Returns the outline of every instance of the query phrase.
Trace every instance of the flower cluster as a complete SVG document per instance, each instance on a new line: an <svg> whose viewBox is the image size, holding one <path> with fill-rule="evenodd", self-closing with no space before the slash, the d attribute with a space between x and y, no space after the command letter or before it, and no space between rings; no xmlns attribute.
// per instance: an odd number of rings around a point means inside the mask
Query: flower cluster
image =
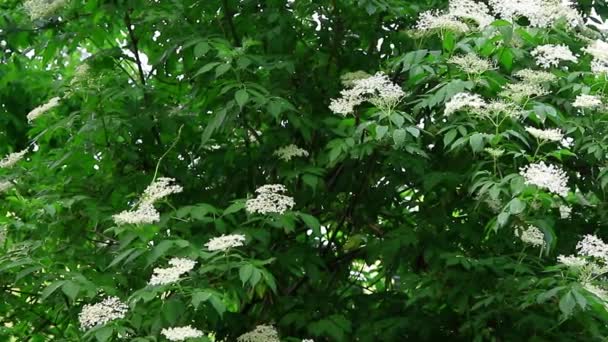
<svg viewBox="0 0 608 342"><path fill-rule="evenodd" d="M273 154L279 157L279 159L286 161L290 161L293 157L308 157L309 153L305 150L293 144L291 144L278 149Z"/></svg>
<svg viewBox="0 0 608 342"><path fill-rule="evenodd" d="M192 270L196 264L196 261L184 258L173 258L169 260L170 267L166 268L156 268L153 270L153 274L148 284L153 286L158 285L164 285L173 283L179 281L179 278L184 274Z"/></svg>
<svg viewBox="0 0 608 342"><path fill-rule="evenodd" d="M464 92L455 94L445 105L444 115L450 115L458 111L463 110L478 110L483 108L486 106L486 102L480 96L476 94L472 94Z"/></svg>
<svg viewBox="0 0 608 342"><path fill-rule="evenodd" d="M540 70L527 69L523 69L518 71L513 75L525 82L536 84L548 83L553 82L557 80L557 76L549 72L544 71Z"/></svg>
<svg viewBox="0 0 608 342"><path fill-rule="evenodd" d="M56 107L60 104L60 98L58 97L53 97L46 103L33 109L27 114L27 118L28 122L31 122L45 113L50 110Z"/></svg>
<svg viewBox="0 0 608 342"><path fill-rule="evenodd" d="M534 185L540 188L544 189L561 196L565 196L569 193L568 178L565 171L554 165L547 165L542 161L538 163L525 166L527 167L520 168L520 174L524 177L526 185Z"/></svg>
<svg viewBox="0 0 608 342"><path fill-rule="evenodd" d="M372 76L352 81L352 87L341 90L341 97L336 99L332 99L329 107L331 111L337 114L345 115L353 113L355 107L365 102L369 102L378 108L383 111L392 111L399 103L406 94L400 87L392 82L385 74L379 72Z"/></svg>
<svg viewBox="0 0 608 342"><path fill-rule="evenodd" d="M221 235L220 237L216 237L209 240L205 245L209 251L225 251L231 248L243 246L246 239L245 235L237 234L231 234L229 235Z"/></svg>
<svg viewBox="0 0 608 342"><path fill-rule="evenodd" d="M79 321L82 329L85 330L101 325L103 325L113 320L124 318L128 310L128 306L117 297L107 297L101 302L91 305L90 304L84 305L79 315Z"/></svg>
<svg viewBox="0 0 608 342"><path fill-rule="evenodd" d="M262 214L275 213L282 214L293 207L295 203L293 198L282 194L288 190L282 184L269 184L261 187L256 190L257 196L246 201L246 211L250 213L257 213Z"/></svg>
<svg viewBox="0 0 608 342"><path fill-rule="evenodd" d="M449 15L456 18L471 20L475 22L480 28L484 28L490 25L495 19L490 13L490 10L486 4L482 2L478 2L471 0L452 0L449 2L448 13Z"/></svg>
<svg viewBox="0 0 608 342"><path fill-rule="evenodd" d="M151 224L160 220L160 214L154 206L154 203L163 198L169 195L182 192L184 189L180 186L172 183L176 181L172 178L162 177L157 179L145 189L138 204L134 210L126 210L118 214L113 215L113 219L117 225L132 224Z"/></svg>
<svg viewBox="0 0 608 342"><path fill-rule="evenodd" d="M237 338L237 342L281 342L277 331L273 326L269 325L258 325L255 329L242 335Z"/></svg>
<svg viewBox="0 0 608 342"><path fill-rule="evenodd" d="M9 168L13 167L16 163L20 161L28 151L27 147L26 149L22 150L23 151L11 153L0 160L0 168Z"/></svg>
<svg viewBox="0 0 608 342"><path fill-rule="evenodd" d="M481 111L480 110L478 114L483 116L488 115L495 116L500 115L514 119L518 119L522 114L522 109L514 103L512 102L500 100L496 100L491 102Z"/></svg>
<svg viewBox="0 0 608 342"><path fill-rule="evenodd" d="M492 70L496 68L495 64L491 61L480 57L473 53L469 53L465 55L460 55L454 56L448 59L448 63L456 64L462 71L468 74L478 75L483 73L489 70Z"/></svg>
<svg viewBox="0 0 608 342"><path fill-rule="evenodd" d="M421 13L414 28L420 32L450 31L461 33L464 33L469 31L468 25L460 21L455 17L449 14L443 13L439 11L428 11Z"/></svg>
<svg viewBox="0 0 608 342"><path fill-rule="evenodd" d="M533 97L546 95L550 92L546 88L539 84L526 82L519 82L517 83L511 83L507 84L503 90L499 94L499 95L510 99L515 102L519 103L524 102Z"/></svg>
<svg viewBox="0 0 608 342"><path fill-rule="evenodd" d="M27 0L23 5L25 9L28 13L32 21L33 20L43 19L53 15L67 4L69 0Z"/></svg>
<svg viewBox="0 0 608 342"><path fill-rule="evenodd" d="M573 107L584 109L591 109L600 107L603 103L600 97L596 95L581 94L577 96L575 100L572 104Z"/></svg>
<svg viewBox="0 0 608 342"><path fill-rule="evenodd" d="M559 142L564 138L564 135L560 129L547 129L543 130L532 127L526 127L525 130L530 134L539 140Z"/></svg>
<svg viewBox="0 0 608 342"><path fill-rule="evenodd" d="M545 245L544 234L539 228L531 225L526 228L518 227L515 230L515 235L520 238L523 243L529 244L536 247L542 247Z"/></svg>
<svg viewBox="0 0 608 342"><path fill-rule="evenodd" d="M572 208L570 206L564 205L560 205L559 208L560 218L562 219L566 219L570 218L572 212Z"/></svg>
<svg viewBox="0 0 608 342"><path fill-rule="evenodd" d="M583 283L583 288L589 292L596 296L603 301L607 301L608 299L608 291L598 286L588 282L584 282L586 283Z"/></svg>
<svg viewBox="0 0 608 342"><path fill-rule="evenodd" d="M604 73L608 71L608 43L601 40L597 40L582 50L593 57L592 65L592 71L595 73Z"/></svg>
<svg viewBox="0 0 608 342"><path fill-rule="evenodd" d="M578 60L576 56L574 56L568 46L562 44L558 45L552 44L547 44L539 46L532 50L531 54L536 60L536 64L543 68L557 67L561 61L566 61L577 62Z"/></svg>
<svg viewBox="0 0 608 342"><path fill-rule="evenodd" d="M557 257L557 261L562 264L572 268L580 268L586 265L587 264L587 260L582 257L578 256L571 255L569 256L560 255Z"/></svg>
<svg viewBox="0 0 608 342"><path fill-rule="evenodd" d="M603 260L604 262L608 262L608 245L601 239L594 235L586 234L582 240L577 243L576 247L577 251L580 255L597 258Z"/></svg>
<svg viewBox="0 0 608 342"><path fill-rule="evenodd" d="M471 29L464 21L468 20L476 23L479 28L484 28L490 25L496 19L490 14L490 10L487 5L481 2L477 2L472 0L450 0L447 12L435 11L431 11L423 12L419 17L415 29L421 32L448 31L463 33L467 32Z"/></svg>
<svg viewBox="0 0 608 342"><path fill-rule="evenodd" d="M169 328L165 328L161 330L161 334L165 336L165 338L171 341L182 341L193 338L198 338L203 336L203 332L199 330L194 328L190 325L186 326Z"/></svg>
<svg viewBox="0 0 608 342"><path fill-rule="evenodd" d="M555 22L561 18L565 18L568 24L573 27L579 24L582 20L580 15L569 1L555 0L490 0L489 3L497 14L498 13L502 19L512 21L520 17L524 17L528 19L530 26L534 27L545 28L552 26Z"/></svg>

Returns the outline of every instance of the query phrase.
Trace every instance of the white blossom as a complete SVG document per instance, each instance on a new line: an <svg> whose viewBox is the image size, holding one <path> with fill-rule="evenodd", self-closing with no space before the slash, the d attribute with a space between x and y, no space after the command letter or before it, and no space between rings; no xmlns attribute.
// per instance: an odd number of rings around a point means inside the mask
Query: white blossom
<svg viewBox="0 0 608 342"><path fill-rule="evenodd" d="M107 297L102 302L91 305L90 304L84 305L79 315L79 321L82 329L87 330L94 327L105 324L113 320L124 318L128 310L128 306L117 297Z"/></svg>
<svg viewBox="0 0 608 342"><path fill-rule="evenodd" d="M152 204L161 199L175 193L181 193L183 190L182 186L174 184L175 180L176 179L164 177L161 177L157 179L146 188L141 198L141 204Z"/></svg>
<svg viewBox="0 0 608 342"><path fill-rule="evenodd" d="M524 82L527 82L537 84L554 82L558 78L552 73L540 70L527 69L523 69L518 71L514 75L520 79Z"/></svg>
<svg viewBox="0 0 608 342"><path fill-rule="evenodd" d="M530 26L535 27L546 28L552 26L555 22L561 18L565 19L569 26L573 27L582 22L581 15L577 12L572 3L568 0L489 0L489 4L498 15L502 18L509 21L514 21L520 17L524 17L528 19Z"/></svg>
<svg viewBox="0 0 608 342"><path fill-rule="evenodd" d="M464 19L473 20L480 28L484 28L490 25L495 19L490 13L490 10L485 3L471 0L450 0L449 5L448 12L450 16Z"/></svg>
<svg viewBox="0 0 608 342"><path fill-rule="evenodd" d="M151 224L160 221L160 213L156 210L152 204L139 204L135 210L125 210L118 214L113 215L114 222L118 225L132 224L136 225L143 224Z"/></svg>
<svg viewBox="0 0 608 342"><path fill-rule="evenodd" d="M246 211L250 213L257 213L262 214L275 213L282 214L286 211L291 209L295 204L293 198L282 194L282 193L286 192L286 188L282 185L278 184L269 184L261 187L256 190L257 196L246 201Z"/></svg>
<svg viewBox="0 0 608 342"><path fill-rule="evenodd" d="M209 251L219 251L217 250L224 251L236 247L243 246L246 239L245 235L237 234L231 234L229 235L223 235L210 239L205 245Z"/></svg>
<svg viewBox="0 0 608 342"><path fill-rule="evenodd" d="M448 13L443 13L439 11L428 11L421 13L415 26L415 29L421 32L447 31L451 31L459 33L464 33L470 30L467 25Z"/></svg>
<svg viewBox="0 0 608 342"><path fill-rule="evenodd" d="M600 60L594 58L591 63L591 71L598 76L608 73L608 61L604 61Z"/></svg>
<svg viewBox="0 0 608 342"><path fill-rule="evenodd" d="M580 94L582 95L578 95L572 105L574 107L585 109L597 108L603 105L602 101L600 97L596 95Z"/></svg>
<svg viewBox="0 0 608 342"><path fill-rule="evenodd" d="M499 100L494 100L489 103L485 108L482 108L477 111L477 114L481 116L487 116L489 115L494 116L499 114L510 118L515 119L519 118L522 114L522 109L518 105L514 103L509 101Z"/></svg>
<svg viewBox="0 0 608 342"><path fill-rule="evenodd" d="M571 268L580 268L586 265L587 264L587 260L585 258L577 256L572 255L568 256L560 255L556 258L558 262Z"/></svg>
<svg viewBox="0 0 608 342"><path fill-rule="evenodd" d="M198 338L203 336L203 332L199 330L194 328L190 325L186 326L169 328L165 328L161 330L161 334L165 336L168 340L173 341L184 341L188 339L194 338Z"/></svg>
<svg viewBox="0 0 608 342"><path fill-rule="evenodd" d="M596 40L590 45L584 48L583 47L583 51L590 55L594 57L594 59L603 62L608 62L608 43L598 39L599 40Z"/></svg>
<svg viewBox="0 0 608 342"><path fill-rule="evenodd" d="M448 59L448 63L456 64L462 71L468 74L481 74L489 70L492 70L496 68L495 64L491 61L487 59L481 58L473 53L469 53L465 55L460 55L454 56Z"/></svg>
<svg viewBox="0 0 608 342"><path fill-rule="evenodd" d="M523 243L529 244L536 247L541 247L545 245L544 234L539 228L531 225L526 228L517 227L515 231L515 235L520 238Z"/></svg>
<svg viewBox="0 0 608 342"><path fill-rule="evenodd" d="M355 107L365 102L369 102L378 108L383 111L391 111L396 107L406 94L398 85L393 83L385 74L379 72L374 75L369 77L352 81L352 87L341 90L341 97L337 99L332 99L329 107L331 111L337 114L346 115L352 113Z"/></svg>
<svg viewBox="0 0 608 342"><path fill-rule="evenodd" d="M60 105L60 98L58 97L53 97L46 103L31 110L27 115L28 122L31 122L45 113L50 110Z"/></svg>
<svg viewBox="0 0 608 342"><path fill-rule="evenodd" d="M540 140L551 141L558 142L562 140L564 136L563 132L559 129L539 129L529 126L524 129L531 135Z"/></svg>
<svg viewBox="0 0 608 342"><path fill-rule="evenodd" d="M196 264L196 261L184 258L173 258L169 260L170 267L166 268L158 268L158 267L153 270L153 274L148 284L152 286L170 284L178 281L183 274L187 273L193 269Z"/></svg>
<svg viewBox="0 0 608 342"><path fill-rule="evenodd" d="M23 5L25 9L28 13L31 19L34 20L43 19L53 15L67 4L69 0L27 0Z"/></svg>
<svg viewBox="0 0 608 342"><path fill-rule="evenodd" d="M546 88L539 84L526 82L520 82L516 83L510 83L506 85L499 95L510 99L515 102L519 103L524 102L533 97L546 95L550 92Z"/></svg>
<svg viewBox="0 0 608 342"><path fill-rule="evenodd" d="M593 284L586 282L582 284L584 289L588 291L596 296L603 301L608 301L608 291L605 289Z"/></svg>
<svg viewBox="0 0 608 342"><path fill-rule="evenodd" d="M466 92L462 92L454 95L450 99L445 105L444 115L450 115L456 112L464 109L467 110L478 110L483 108L486 106L486 102L480 96L476 94L471 94Z"/></svg>
<svg viewBox="0 0 608 342"><path fill-rule="evenodd" d="M559 208L560 217L561 219L565 219L570 218L572 210L573 209L569 206L565 205L560 205Z"/></svg>
<svg viewBox="0 0 608 342"><path fill-rule="evenodd" d="M574 56L568 46L561 44L557 45L553 44L547 44L539 46L532 50L531 54L536 60L536 64L543 68L557 67L561 61L566 61L577 62L578 60L576 56Z"/></svg>
<svg viewBox="0 0 608 342"><path fill-rule="evenodd" d="M152 182L144 191L139 202L133 210L127 210L112 216L117 225L132 224L150 224L160 221L160 214L155 208L153 204L157 201L169 195L182 192L183 188L179 185L171 184L176 181L173 178L161 177Z"/></svg>
<svg viewBox="0 0 608 342"><path fill-rule="evenodd" d="M9 168L13 167L16 163L20 161L28 151L27 147L26 149L22 150L23 151L11 153L3 158L0 162L0 168Z"/></svg>
<svg viewBox="0 0 608 342"><path fill-rule="evenodd" d="M547 165L542 161L535 164L531 164L524 167L520 168L520 174L524 177L526 185L534 185L542 189L546 189L550 192L562 196L568 195L569 189L567 184L568 178L565 172L555 165Z"/></svg>
<svg viewBox="0 0 608 342"><path fill-rule="evenodd" d="M76 67L74 74L71 81L70 80L70 85L71 87L75 87L83 85L89 81L91 77L90 73L91 69L90 65L89 64L85 62Z"/></svg>
<svg viewBox="0 0 608 342"><path fill-rule="evenodd" d="M601 240L601 239L594 235L587 234L577 243L576 248L579 254L584 256L595 257L604 260L606 263L608 260L608 245Z"/></svg>
<svg viewBox="0 0 608 342"><path fill-rule="evenodd" d="M273 326L269 325L258 325L255 329L242 335L237 338L237 342L281 342L277 331Z"/></svg>
<svg viewBox="0 0 608 342"><path fill-rule="evenodd" d="M291 144L280 148L276 150L273 154L279 157L279 159L286 161L290 161L293 157L308 157L309 153L305 150L293 144Z"/></svg>

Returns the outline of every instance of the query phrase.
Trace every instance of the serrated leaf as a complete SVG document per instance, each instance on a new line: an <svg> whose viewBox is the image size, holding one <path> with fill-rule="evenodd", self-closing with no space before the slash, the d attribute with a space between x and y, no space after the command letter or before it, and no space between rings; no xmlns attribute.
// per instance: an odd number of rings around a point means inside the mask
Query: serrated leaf
<svg viewBox="0 0 608 342"><path fill-rule="evenodd" d="M249 264L248 264L241 266L239 269L239 277L242 282L243 285L245 285L252 275L254 271L254 267Z"/></svg>
<svg viewBox="0 0 608 342"><path fill-rule="evenodd" d="M235 99L237 103L241 108L247 103L249 99L249 95L247 91L244 89L239 89L235 94Z"/></svg>

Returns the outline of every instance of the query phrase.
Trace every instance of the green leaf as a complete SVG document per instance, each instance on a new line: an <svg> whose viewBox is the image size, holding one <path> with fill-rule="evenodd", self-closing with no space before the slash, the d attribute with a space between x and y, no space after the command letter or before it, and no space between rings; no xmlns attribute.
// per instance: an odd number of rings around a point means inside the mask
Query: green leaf
<svg viewBox="0 0 608 342"><path fill-rule="evenodd" d="M231 69L231 65L227 63L223 63L217 67L215 71L216 71L215 77L218 78L229 70Z"/></svg>
<svg viewBox="0 0 608 342"><path fill-rule="evenodd" d="M210 45L206 42L200 42L194 46L194 57L198 58L206 54L209 50L210 49Z"/></svg>
<svg viewBox="0 0 608 342"><path fill-rule="evenodd" d="M213 295L213 293L208 291L200 291L193 293L191 302L194 308L197 309L201 303L209 300Z"/></svg>
<svg viewBox="0 0 608 342"><path fill-rule="evenodd" d="M62 290L64 294L73 301L75 300L80 290L80 285L71 281L66 281L62 286Z"/></svg>
<svg viewBox="0 0 608 342"><path fill-rule="evenodd" d="M448 147L452 141L456 138L457 134L458 133L456 129L450 129L445 135L443 139L443 141L444 147Z"/></svg>
<svg viewBox="0 0 608 342"><path fill-rule="evenodd" d="M526 203L522 201L517 198L514 198L510 201L509 206L509 210L510 214L514 215L518 215L524 211L526 207Z"/></svg>
<svg viewBox="0 0 608 342"><path fill-rule="evenodd" d="M480 133L475 133L470 137L469 142L471 147L474 152L478 152L482 151L484 146L484 142L483 135Z"/></svg>
<svg viewBox="0 0 608 342"><path fill-rule="evenodd" d="M388 126L378 125L376 127L376 138L377 140L381 140L385 135L388 131Z"/></svg>
<svg viewBox="0 0 608 342"><path fill-rule="evenodd" d="M576 301L571 291L569 291L560 299L559 303L559 307L564 317L570 317L576 304Z"/></svg>
<svg viewBox="0 0 608 342"><path fill-rule="evenodd" d="M321 234L320 228L321 226L320 222L313 216L308 214L300 213L299 212L299 216L306 225L308 227L312 230L314 235L316 236L320 236Z"/></svg>
<svg viewBox="0 0 608 342"><path fill-rule="evenodd" d="M104 342L109 340L112 336L114 331L112 327L102 327L95 331L95 336L98 342Z"/></svg>
<svg viewBox="0 0 608 342"><path fill-rule="evenodd" d="M254 269L254 267L252 265L248 264L241 266L239 270L239 274L240 280L241 280L243 285L249 280L253 273Z"/></svg>
<svg viewBox="0 0 608 342"><path fill-rule="evenodd" d="M247 103L249 99L249 95L247 91L244 89L239 89L235 94L235 99L237 103L241 108Z"/></svg>
<svg viewBox="0 0 608 342"><path fill-rule="evenodd" d="M49 285L42 291L41 295L40 300L44 300L48 297L53 293L67 281L63 280L57 280Z"/></svg>

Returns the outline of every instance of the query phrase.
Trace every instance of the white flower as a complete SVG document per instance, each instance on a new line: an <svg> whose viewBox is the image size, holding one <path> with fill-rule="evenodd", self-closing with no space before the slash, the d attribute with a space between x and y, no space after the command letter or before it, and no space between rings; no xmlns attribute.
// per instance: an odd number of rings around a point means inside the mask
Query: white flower
<svg viewBox="0 0 608 342"><path fill-rule="evenodd" d="M580 268L586 265L588 261L584 258L577 256L572 255L568 256L560 255L556 258L558 262L567 266L571 268Z"/></svg>
<svg viewBox="0 0 608 342"><path fill-rule="evenodd" d="M608 62L608 43L601 40L596 40L590 45L582 49L585 53L592 55L596 60L603 62Z"/></svg>
<svg viewBox="0 0 608 342"><path fill-rule="evenodd" d="M128 310L128 306L117 297L107 297L102 302L92 305L88 304L84 305L79 315L79 321L82 329L85 330L101 325L103 325L113 320L124 318Z"/></svg>
<svg viewBox="0 0 608 342"><path fill-rule="evenodd" d="M540 140L552 141L557 142L561 141L563 139L564 135L560 129L547 129L543 130L532 127L526 127L525 130L530 134L536 138Z"/></svg>
<svg viewBox="0 0 608 342"><path fill-rule="evenodd" d="M196 264L196 261L184 258L173 258L169 260L170 267L166 268L156 268L153 270L153 274L148 284L152 286L159 285L164 285L172 283L179 281L180 277L184 274L192 270Z"/></svg>
<svg viewBox="0 0 608 342"><path fill-rule="evenodd" d="M8 181L0 181L0 193L6 192L8 190L13 187L14 184L12 182Z"/></svg>
<svg viewBox="0 0 608 342"><path fill-rule="evenodd" d="M17 162L21 160L28 151L27 147L26 149L22 150L23 151L11 153L3 158L0 162L0 168L10 168L14 166Z"/></svg>
<svg viewBox="0 0 608 342"><path fill-rule="evenodd" d="M608 61L604 61L596 59L593 59L591 63L591 71L598 76L608 73Z"/></svg>
<svg viewBox="0 0 608 342"><path fill-rule="evenodd" d="M329 107L334 113L345 115L352 113L355 107L365 102L369 102L383 111L390 111L394 109L406 94L399 86L391 82L387 75L379 72L374 75L369 77L352 81L352 87L341 91L341 98L336 99L332 99Z"/></svg>
<svg viewBox="0 0 608 342"><path fill-rule="evenodd" d="M475 21L480 28L484 28L490 25L495 19L490 13L488 6L482 2L478 2L471 0L451 0L449 3L449 7L448 11L449 15L459 18L467 19Z"/></svg>
<svg viewBox="0 0 608 342"><path fill-rule="evenodd" d="M560 205L559 207L560 217L561 219L565 219L570 218L572 210L572 208L568 206L564 205Z"/></svg>
<svg viewBox="0 0 608 342"><path fill-rule="evenodd" d="M303 339L302 342L314 342L314 340L312 339Z"/></svg>
<svg viewBox="0 0 608 342"><path fill-rule="evenodd" d="M517 227L515 231L515 235L520 238L522 242L529 244L536 247L541 247L545 245L544 234L540 229L531 225L527 227L529 228L524 229L521 227Z"/></svg>
<svg viewBox="0 0 608 342"><path fill-rule="evenodd" d="M114 222L118 225L131 224L139 225L140 224L151 224L160 221L160 213L156 210L152 204L142 204L137 206L135 210L126 210L118 214L113 215Z"/></svg>
<svg viewBox="0 0 608 342"><path fill-rule="evenodd" d="M556 166L552 165L547 165L542 161L539 163L527 165L526 167L520 168L520 174L524 177L526 185L534 185L542 189L546 189L551 192L561 196L567 196L569 189L567 184L568 178L564 171Z"/></svg>
<svg viewBox="0 0 608 342"><path fill-rule="evenodd" d="M579 254L586 256L599 258L605 260L603 261L608 261L608 245L604 243L601 239L594 235L586 234L582 240L577 243L576 248Z"/></svg>
<svg viewBox="0 0 608 342"><path fill-rule="evenodd" d="M277 213L281 214L290 209L295 205L293 198L282 194L280 194L286 192L286 188L282 185L278 184L273 184L269 185L264 185L256 190L257 196L246 201L246 211L250 213L261 213L259 214Z"/></svg>
<svg viewBox="0 0 608 342"><path fill-rule="evenodd" d="M448 13L442 13L438 11L428 11L421 13L415 26L415 29L422 32L447 31L451 31L459 33L464 33L470 30L467 25Z"/></svg>
<svg viewBox="0 0 608 342"><path fill-rule="evenodd" d="M571 2L567 0L489 0L489 4L493 8L494 12L500 15L505 20L513 21L520 17L526 17L530 23L530 26L535 27L546 28L552 26L559 18L565 18L569 26L573 27L582 22L582 18L576 10Z"/></svg>
<svg viewBox="0 0 608 342"><path fill-rule="evenodd" d="M291 144L278 149L273 153L273 154L279 157L279 159L286 161L290 161L293 157L308 157L309 153L305 150L293 144Z"/></svg>
<svg viewBox="0 0 608 342"><path fill-rule="evenodd" d="M577 62L578 60L576 56L574 56L568 46L562 44L558 45L550 44L537 46L530 54L536 59L536 64L543 68L549 68L552 66L557 67L561 61L566 61Z"/></svg>
<svg viewBox="0 0 608 342"><path fill-rule="evenodd" d="M522 114L521 108L513 102L501 100L494 100L488 104L485 108L482 108L477 111L477 114L481 116L493 116L498 114L515 119L519 118Z"/></svg>
<svg viewBox="0 0 608 342"><path fill-rule="evenodd" d="M224 251L228 249L236 247L243 246L246 239L245 235L237 234L233 234L229 235L221 235L220 237L216 237L209 240L205 245L209 251L217 251L219 250Z"/></svg>
<svg viewBox="0 0 608 342"><path fill-rule="evenodd" d="M176 180L172 178L162 177L157 179L146 188L141 198L141 203L146 204L152 204L161 199L175 193L180 193L184 190L180 185L172 184Z"/></svg>
<svg viewBox="0 0 608 342"><path fill-rule="evenodd" d="M558 78L554 74L544 71L540 70L526 69L522 69L513 74L524 82L527 82L537 84L554 82Z"/></svg>
<svg viewBox="0 0 608 342"><path fill-rule="evenodd" d="M242 335L237 338L237 342L281 342L277 330L273 326L267 325L258 325L254 330L249 332Z"/></svg>
<svg viewBox="0 0 608 342"><path fill-rule="evenodd" d="M583 285L584 289L596 296L603 301L607 301L608 299L608 291L600 287L587 282L586 281Z"/></svg>
<svg viewBox="0 0 608 342"><path fill-rule="evenodd" d="M445 105L444 115L449 115L464 109L469 110L478 110L483 108L486 106L486 102L477 94L473 94L462 92L454 95Z"/></svg>
<svg viewBox="0 0 608 342"><path fill-rule="evenodd" d="M590 108L597 108L603 105L602 101L600 97L596 95L581 94L577 96L575 100L572 104L573 107L581 108L585 109Z"/></svg>
<svg viewBox="0 0 608 342"><path fill-rule="evenodd" d="M161 334L165 336L168 340L173 341L182 341L193 338L198 338L203 336L203 332L199 330L194 328L190 325L186 326L169 328L165 328L161 330Z"/></svg>
<svg viewBox="0 0 608 342"><path fill-rule="evenodd" d="M526 82L520 82L516 83L511 83L507 84L503 90L498 94L501 96L506 97L518 103L524 102L525 101L532 97L545 95L549 93L548 90L539 84Z"/></svg>
<svg viewBox="0 0 608 342"><path fill-rule="evenodd" d="M489 70L492 70L496 68L495 64L491 61L480 57L473 53L469 53L465 55L460 55L454 56L448 59L448 63L456 64L462 71L468 74L481 74Z"/></svg>
<svg viewBox="0 0 608 342"><path fill-rule="evenodd" d="M60 98L58 97L53 97L46 103L40 106L35 108L27 114L28 123L29 122L31 122L42 115L46 112L58 106L60 103L59 104Z"/></svg>
<svg viewBox="0 0 608 342"><path fill-rule="evenodd" d="M25 9L28 13L31 19L32 20L43 19L53 15L54 14L68 3L68 0L27 0L23 5Z"/></svg>

